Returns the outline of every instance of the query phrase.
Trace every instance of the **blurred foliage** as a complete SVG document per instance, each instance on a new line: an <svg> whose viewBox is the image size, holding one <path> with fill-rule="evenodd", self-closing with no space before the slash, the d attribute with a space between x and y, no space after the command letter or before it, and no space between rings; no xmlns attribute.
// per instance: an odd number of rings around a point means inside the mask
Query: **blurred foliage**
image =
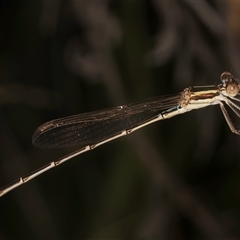
<svg viewBox="0 0 240 240"><path fill-rule="evenodd" d="M240 3L233 1L145 1L91 1L61 0L23 1L0 0L0 47L0 182L2 186L72 151L74 149L57 149L51 150L35 149L31 142L31 135L39 125L51 119L129 103L155 96L180 92L187 86L219 84L219 75L226 70L240 78L240 49ZM229 130L219 108L215 106L192 112L164 121L159 122L79 156L3 196L0 200L0 239L187 239L236 239L240 237L240 165L240 138Z"/></svg>

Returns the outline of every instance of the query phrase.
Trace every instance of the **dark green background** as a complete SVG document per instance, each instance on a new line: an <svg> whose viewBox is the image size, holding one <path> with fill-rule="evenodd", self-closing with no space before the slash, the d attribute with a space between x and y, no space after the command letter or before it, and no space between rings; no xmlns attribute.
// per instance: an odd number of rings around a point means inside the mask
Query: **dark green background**
<svg viewBox="0 0 240 240"><path fill-rule="evenodd" d="M0 186L4 185L74 150L62 149L46 150L33 148L31 141L32 132L41 124L52 119L133 102L155 96L176 93L189 86L218 84L220 74L227 70L240 78L240 3L228 1L66 1L22 1L0 0ZM221 239L240 238L240 137L230 132L218 105L159 122L79 156L3 196L0 200L0 239Z"/></svg>

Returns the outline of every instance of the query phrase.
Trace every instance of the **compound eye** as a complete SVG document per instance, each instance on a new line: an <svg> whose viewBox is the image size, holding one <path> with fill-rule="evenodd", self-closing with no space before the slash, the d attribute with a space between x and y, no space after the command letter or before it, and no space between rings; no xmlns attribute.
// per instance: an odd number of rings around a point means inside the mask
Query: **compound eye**
<svg viewBox="0 0 240 240"><path fill-rule="evenodd" d="M239 88L238 84L236 83L231 83L229 84L228 84L226 88L226 92L230 97L234 97L238 94L240 89Z"/></svg>
<svg viewBox="0 0 240 240"><path fill-rule="evenodd" d="M228 81L231 80L233 77L233 75L229 72L223 72L220 77L220 80L224 83L230 82Z"/></svg>

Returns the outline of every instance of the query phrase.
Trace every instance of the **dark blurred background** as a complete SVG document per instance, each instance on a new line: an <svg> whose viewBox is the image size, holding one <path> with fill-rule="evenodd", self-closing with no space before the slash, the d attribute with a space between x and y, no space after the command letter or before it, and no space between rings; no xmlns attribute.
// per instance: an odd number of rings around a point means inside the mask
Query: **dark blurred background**
<svg viewBox="0 0 240 240"><path fill-rule="evenodd" d="M74 150L60 149L46 150L33 148L31 138L34 130L41 124L52 119L134 102L151 97L180 92L187 86L219 84L219 75L226 70L240 78L240 4L235 1L124 1L112 1L42 0L22 1L0 0L0 186L4 185ZM27 183L0 198L0 239L227 239L240 239L240 137L231 132L218 106L213 106L152 124L126 137L118 139L77 157Z"/></svg>

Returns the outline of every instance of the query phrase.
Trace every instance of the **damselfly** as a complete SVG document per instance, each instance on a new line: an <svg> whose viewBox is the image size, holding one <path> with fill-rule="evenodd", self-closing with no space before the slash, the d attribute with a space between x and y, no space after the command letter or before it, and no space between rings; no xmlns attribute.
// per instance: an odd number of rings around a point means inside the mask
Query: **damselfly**
<svg viewBox="0 0 240 240"><path fill-rule="evenodd" d="M232 76L230 72L223 72L220 78L221 83L217 85L189 87L185 89L180 93L172 95L152 98L144 101L132 104L119 106L114 108L76 115L64 118L53 120L42 125L34 132L32 140L35 146L41 148L48 148L67 147L76 145L80 145L79 150L76 151L46 165L25 176L21 177L12 183L0 190L0 196L1 196L54 167L82 153L93 149L103 144L119 137L127 135L140 128L157 121L165 119L196 109L202 108L211 105L219 104L223 114L232 132L236 134L240 135L240 130L235 127L226 107L227 106L240 118L240 81Z"/></svg>

